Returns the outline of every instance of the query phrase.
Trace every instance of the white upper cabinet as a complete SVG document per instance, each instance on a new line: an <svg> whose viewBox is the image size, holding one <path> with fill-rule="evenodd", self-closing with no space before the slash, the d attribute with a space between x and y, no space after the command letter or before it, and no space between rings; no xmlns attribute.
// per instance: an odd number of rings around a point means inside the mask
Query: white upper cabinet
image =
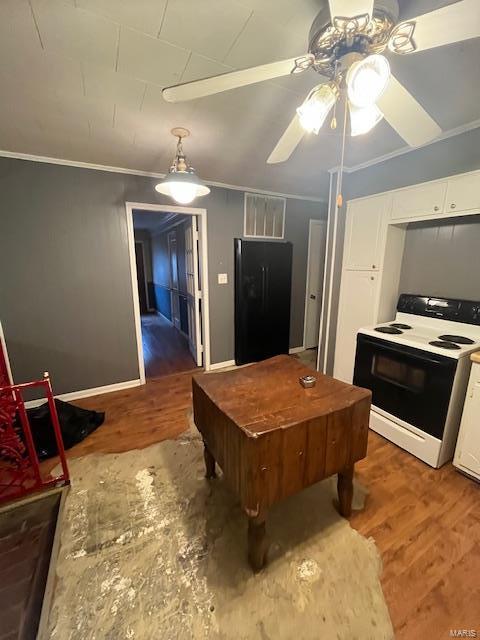
<svg viewBox="0 0 480 640"><path fill-rule="evenodd" d="M347 271L343 271L337 326L334 369L334 377L348 383L352 383L356 348L356 340L358 329L375 323L376 319L378 299L379 275L375 272L359 271Z"/></svg>
<svg viewBox="0 0 480 640"><path fill-rule="evenodd" d="M381 266L385 232L387 223L387 208L390 201L390 195L381 195L361 200L349 201L346 217L346 221L343 268L351 270L379 270Z"/></svg>
<svg viewBox="0 0 480 640"><path fill-rule="evenodd" d="M449 179L448 184L445 206L445 213L448 214L463 211L480 211L480 173L473 173Z"/></svg>
<svg viewBox="0 0 480 640"><path fill-rule="evenodd" d="M442 182L428 183L411 188L408 188L393 192L392 197L392 202L391 219L394 220L440 214L444 211L445 199L447 188L447 181Z"/></svg>

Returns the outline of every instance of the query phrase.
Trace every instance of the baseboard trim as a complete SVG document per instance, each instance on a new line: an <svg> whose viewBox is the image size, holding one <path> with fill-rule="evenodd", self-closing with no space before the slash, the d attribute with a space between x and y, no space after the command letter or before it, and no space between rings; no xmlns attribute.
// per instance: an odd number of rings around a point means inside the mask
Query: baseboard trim
<svg viewBox="0 0 480 640"><path fill-rule="evenodd" d="M227 360L229 361L225 361L211 364L209 369L210 371L219 369L227 367L235 366L235 360Z"/></svg>
<svg viewBox="0 0 480 640"><path fill-rule="evenodd" d="M55 395L55 398L65 401L71 401L93 396L101 395L107 393L124 390L138 386L142 384L140 379L136 379L94 388L86 389L63 394ZM25 403L26 408L34 408L46 402L46 398L39 398L41 399L32 400Z"/></svg>
<svg viewBox="0 0 480 640"><path fill-rule="evenodd" d="M301 352L305 350L304 346L302 345L303 346L292 347L294 348L289 348L289 354L295 354Z"/></svg>

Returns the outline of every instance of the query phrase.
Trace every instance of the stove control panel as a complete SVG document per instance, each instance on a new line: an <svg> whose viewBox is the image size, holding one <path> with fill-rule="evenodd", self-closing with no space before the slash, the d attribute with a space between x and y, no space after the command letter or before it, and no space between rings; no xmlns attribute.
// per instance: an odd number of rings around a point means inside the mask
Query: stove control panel
<svg viewBox="0 0 480 640"><path fill-rule="evenodd" d="M472 301L456 299L451 299L408 294L401 294L398 301L397 308L398 312L406 313L462 323L480 325L480 301Z"/></svg>

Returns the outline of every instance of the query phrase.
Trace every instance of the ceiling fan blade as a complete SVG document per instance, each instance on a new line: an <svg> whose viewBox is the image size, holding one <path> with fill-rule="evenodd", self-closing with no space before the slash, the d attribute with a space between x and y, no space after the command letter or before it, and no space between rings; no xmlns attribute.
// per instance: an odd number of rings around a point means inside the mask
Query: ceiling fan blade
<svg viewBox="0 0 480 640"><path fill-rule="evenodd" d="M392 32L388 46L394 53L411 53L430 49L441 46L474 38L480 37L480 0L461 0L437 10L421 15L416 18L398 24Z"/></svg>
<svg viewBox="0 0 480 640"><path fill-rule="evenodd" d="M334 24L335 20L368 15L368 22L371 18L373 12L374 0L329 0L329 5L332 24Z"/></svg>
<svg viewBox="0 0 480 640"><path fill-rule="evenodd" d="M395 77L391 76L390 80L384 92L377 101L377 106L382 112L385 118L401 137L412 147L420 146L434 139L442 133L438 125L425 110Z"/></svg>
<svg viewBox="0 0 480 640"><path fill-rule="evenodd" d="M310 67L314 60L313 56L309 55L298 57L222 74L165 88L162 92L164 99L169 102L175 102L186 101L222 92L244 86L302 71Z"/></svg>
<svg viewBox="0 0 480 640"><path fill-rule="evenodd" d="M296 113L295 116L290 123L268 158L266 163L273 164L283 162L288 159L302 139L305 133L305 130L300 123L299 117Z"/></svg>

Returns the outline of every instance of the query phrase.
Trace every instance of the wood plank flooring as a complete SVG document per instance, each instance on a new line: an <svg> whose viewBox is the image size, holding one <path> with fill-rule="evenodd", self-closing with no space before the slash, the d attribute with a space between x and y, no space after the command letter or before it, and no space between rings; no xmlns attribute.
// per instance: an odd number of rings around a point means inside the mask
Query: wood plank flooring
<svg viewBox="0 0 480 640"><path fill-rule="evenodd" d="M144 356L146 377L150 379L194 369L196 365L189 349L187 339L163 316L156 314L147 314L141 316L142 334L142 340Z"/></svg>
<svg viewBox="0 0 480 640"><path fill-rule="evenodd" d="M480 635L480 486L457 472L449 463L439 470L435 470L370 431L368 457L356 465L356 476L369 492L365 509L352 515L351 524L363 534L374 538L383 558L382 584L398 640L417 640L421 638L449 638L450 629L476 629ZM67 452L69 457L85 455L92 452L117 452L144 447L167 438L173 438L187 428L191 407L191 374L183 373L162 378L137 388L82 400L76 403L87 408L106 411L106 423L83 442Z"/></svg>

